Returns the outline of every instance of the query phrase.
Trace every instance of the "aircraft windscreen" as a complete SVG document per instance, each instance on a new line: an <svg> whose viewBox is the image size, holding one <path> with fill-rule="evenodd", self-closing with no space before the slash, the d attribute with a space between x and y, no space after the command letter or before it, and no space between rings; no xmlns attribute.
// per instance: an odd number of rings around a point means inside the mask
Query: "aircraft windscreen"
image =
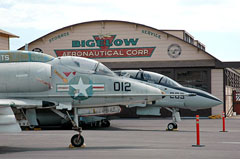
<svg viewBox="0 0 240 159"><path fill-rule="evenodd" d="M61 58L61 62L62 64L67 66L70 67L70 68L80 72L87 73L94 73L98 64L98 62L90 59L77 57L72 57L68 56L70 57L65 57Z"/></svg>
<svg viewBox="0 0 240 159"><path fill-rule="evenodd" d="M140 70L136 75L136 77L135 78L140 80L152 83L159 84L159 82L162 77L162 75L155 73L146 71L142 71Z"/></svg>
<svg viewBox="0 0 240 159"><path fill-rule="evenodd" d="M169 78L165 76L160 80L160 84L162 85L174 87L182 87L182 85L181 85L175 81L170 78Z"/></svg>
<svg viewBox="0 0 240 159"><path fill-rule="evenodd" d="M119 76L122 76L135 79L136 75L137 72L129 70L128 71L122 70L118 70L113 72L115 73L115 74Z"/></svg>
<svg viewBox="0 0 240 159"><path fill-rule="evenodd" d="M151 74L147 72L144 72L143 75L143 79L148 82L158 84L162 76L158 74L152 73Z"/></svg>
<svg viewBox="0 0 240 159"><path fill-rule="evenodd" d="M96 74L105 75L111 76L115 76L115 73L112 71L107 67L101 63L99 63L96 70Z"/></svg>
<svg viewBox="0 0 240 159"><path fill-rule="evenodd" d="M139 71L136 76L137 79L152 83L168 86L175 87L181 87L181 85L175 81L170 78L167 77L157 73L145 71Z"/></svg>

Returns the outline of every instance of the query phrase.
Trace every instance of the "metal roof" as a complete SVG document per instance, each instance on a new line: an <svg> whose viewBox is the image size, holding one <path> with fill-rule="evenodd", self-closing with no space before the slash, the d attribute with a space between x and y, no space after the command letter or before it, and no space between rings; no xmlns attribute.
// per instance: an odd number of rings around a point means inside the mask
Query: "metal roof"
<svg viewBox="0 0 240 159"><path fill-rule="evenodd" d="M11 38L19 38L19 36L13 34L8 32L1 29L0 30L0 34L3 34L9 36Z"/></svg>

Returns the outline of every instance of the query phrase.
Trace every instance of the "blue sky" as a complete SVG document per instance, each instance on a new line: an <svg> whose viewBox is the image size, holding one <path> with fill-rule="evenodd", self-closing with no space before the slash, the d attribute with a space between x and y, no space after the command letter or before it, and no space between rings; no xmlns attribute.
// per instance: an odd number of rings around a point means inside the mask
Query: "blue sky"
<svg viewBox="0 0 240 159"><path fill-rule="evenodd" d="M222 61L240 61L239 41L240 37L240 1L236 0L173 0L169 1L163 0L149 0L145 1L133 0L64 0L0 0L0 17L1 21L0 28L4 30L20 36L20 38L16 39L14 38L10 40L10 49L14 50L48 33L60 28L77 23L95 20L118 20L129 21L142 24L153 27L157 29L178 29L185 30L191 34L195 39L206 45L206 51Z"/></svg>

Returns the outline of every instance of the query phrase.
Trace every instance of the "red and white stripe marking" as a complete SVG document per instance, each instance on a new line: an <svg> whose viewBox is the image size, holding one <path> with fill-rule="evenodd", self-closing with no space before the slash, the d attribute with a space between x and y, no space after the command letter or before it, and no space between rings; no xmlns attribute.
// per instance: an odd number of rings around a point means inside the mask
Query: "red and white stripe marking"
<svg viewBox="0 0 240 159"><path fill-rule="evenodd" d="M57 85L57 91L60 92L68 92L69 90L69 85L63 85L59 84L61 85ZM104 84L94 84L92 85L93 91L104 91Z"/></svg>
<svg viewBox="0 0 240 159"><path fill-rule="evenodd" d="M69 85L57 85L57 91L60 92L68 92L69 90Z"/></svg>
<svg viewBox="0 0 240 159"><path fill-rule="evenodd" d="M93 91L104 91L104 84L93 84L92 87L93 87Z"/></svg>

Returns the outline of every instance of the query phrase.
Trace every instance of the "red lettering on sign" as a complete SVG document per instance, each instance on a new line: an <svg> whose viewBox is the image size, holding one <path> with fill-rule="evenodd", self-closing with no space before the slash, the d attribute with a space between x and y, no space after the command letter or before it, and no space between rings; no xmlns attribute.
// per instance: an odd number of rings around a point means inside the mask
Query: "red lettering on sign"
<svg viewBox="0 0 240 159"><path fill-rule="evenodd" d="M145 47L139 48L141 47L138 47L134 48L126 48L116 49L118 48L112 49L103 49L105 50L99 49L85 49L67 50L54 50L57 56L74 56L90 58L111 58L130 57L151 57L155 49L155 47Z"/></svg>

